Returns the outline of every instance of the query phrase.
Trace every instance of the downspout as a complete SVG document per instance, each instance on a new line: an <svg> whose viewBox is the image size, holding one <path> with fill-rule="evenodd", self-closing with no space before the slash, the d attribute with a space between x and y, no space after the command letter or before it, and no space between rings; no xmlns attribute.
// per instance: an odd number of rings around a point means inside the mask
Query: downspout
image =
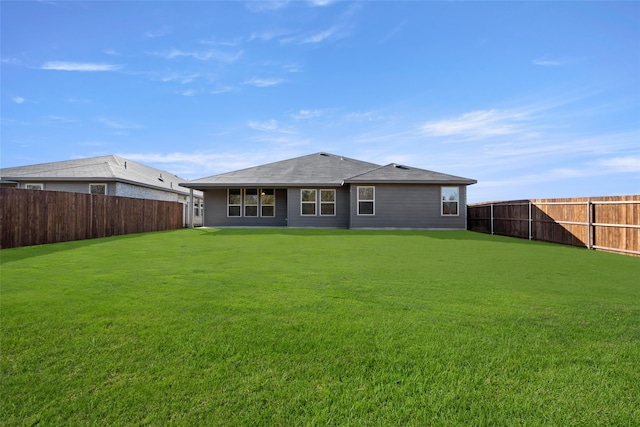
<svg viewBox="0 0 640 427"><path fill-rule="evenodd" d="M190 197L188 205L189 205L188 214L188 226L189 228L193 228L193 221L194 205L193 192L193 188L190 188Z"/></svg>

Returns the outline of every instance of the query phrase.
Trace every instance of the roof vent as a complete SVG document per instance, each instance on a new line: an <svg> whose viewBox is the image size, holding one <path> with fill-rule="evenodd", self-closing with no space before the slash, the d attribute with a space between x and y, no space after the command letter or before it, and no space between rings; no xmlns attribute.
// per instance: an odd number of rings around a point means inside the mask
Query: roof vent
<svg viewBox="0 0 640 427"><path fill-rule="evenodd" d="M162 174L160 174L160 176L158 178L159 181L164 182L164 177L163 179Z"/></svg>
<svg viewBox="0 0 640 427"><path fill-rule="evenodd" d="M330 156L326 153L323 152L319 153L319 155L324 156Z"/></svg>
<svg viewBox="0 0 640 427"><path fill-rule="evenodd" d="M410 169L406 166L401 165L397 164L393 164L394 167L399 169L408 170Z"/></svg>

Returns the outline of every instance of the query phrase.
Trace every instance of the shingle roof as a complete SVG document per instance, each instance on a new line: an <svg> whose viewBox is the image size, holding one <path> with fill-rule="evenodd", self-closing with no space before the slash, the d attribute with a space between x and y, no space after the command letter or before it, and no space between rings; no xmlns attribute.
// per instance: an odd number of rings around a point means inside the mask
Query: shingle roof
<svg viewBox="0 0 640 427"><path fill-rule="evenodd" d="M381 183L386 182L426 184L430 183L439 184L457 184L468 185L478 182L471 179L395 164L390 164L385 166L321 152L313 154L230 172L190 181L181 185L185 187L201 189L217 187L244 186L271 186L278 187L311 185L320 186L340 186L346 183Z"/></svg>
<svg viewBox="0 0 640 427"><path fill-rule="evenodd" d="M369 171L380 166L376 164L357 160L323 152L313 154L230 172L190 181L182 186L202 189L213 187L240 186L247 185L274 186L293 186L306 185L329 186L341 186L344 180L354 175Z"/></svg>
<svg viewBox="0 0 640 427"><path fill-rule="evenodd" d="M440 184L444 183L451 184L460 184L467 185L474 184L478 181L461 177L403 165L392 163L364 173L346 179L345 182L350 183L390 183L388 182L415 184Z"/></svg>
<svg viewBox="0 0 640 427"><path fill-rule="evenodd" d="M175 193L188 194L189 190L179 186L185 180L169 172L157 169L114 155L104 156L63 161L7 168L0 169L0 176L2 180L23 181L27 180L36 182L57 181L69 181L124 182L136 185L164 190Z"/></svg>

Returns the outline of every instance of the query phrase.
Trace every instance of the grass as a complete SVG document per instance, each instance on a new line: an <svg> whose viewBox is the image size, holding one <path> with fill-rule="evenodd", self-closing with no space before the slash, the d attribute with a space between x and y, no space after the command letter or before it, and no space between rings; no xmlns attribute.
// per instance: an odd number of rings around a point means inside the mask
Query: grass
<svg viewBox="0 0 640 427"><path fill-rule="evenodd" d="M0 425L299 425L417 425L612 425L640 425L640 259L582 249L465 232L250 229L195 229L107 238L1 251Z"/></svg>

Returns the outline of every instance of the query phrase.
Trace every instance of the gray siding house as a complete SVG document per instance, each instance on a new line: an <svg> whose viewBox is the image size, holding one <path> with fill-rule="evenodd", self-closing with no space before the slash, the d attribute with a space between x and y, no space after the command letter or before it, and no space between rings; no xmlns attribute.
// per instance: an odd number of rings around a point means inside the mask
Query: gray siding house
<svg viewBox="0 0 640 427"><path fill-rule="evenodd" d="M28 189L62 191L120 196L127 197L179 202L183 204L185 225L189 223L189 207L193 205L193 225L202 225L203 211L202 192L196 191L191 202L190 191L180 186L185 180L169 172L157 169L114 155L104 156L6 168L0 169L0 185Z"/></svg>
<svg viewBox="0 0 640 427"><path fill-rule="evenodd" d="M478 182L470 179L397 164L380 165L322 152L195 180L180 184L185 187L202 191L204 195L204 225L215 227L292 227L458 229L466 229L466 202L467 186Z"/></svg>

